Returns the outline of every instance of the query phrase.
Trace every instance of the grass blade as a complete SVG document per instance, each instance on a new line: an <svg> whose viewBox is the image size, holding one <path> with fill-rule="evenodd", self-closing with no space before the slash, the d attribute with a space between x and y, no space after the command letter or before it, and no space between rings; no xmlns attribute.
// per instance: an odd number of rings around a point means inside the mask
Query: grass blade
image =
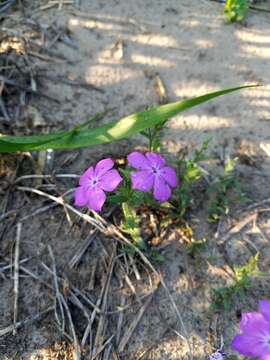
<svg viewBox="0 0 270 360"><path fill-rule="evenodd" d="M19 136L10 136L0 135L0 152L6 152L27 151L53 149L72 149L91 146L108 143L129 137L146 129L151 128L165 121L181 112L220 96L234 92L238 90L257 86L259 85L246 85L222 90L206 94L192 99L175 102L151 108L142 112L132 114L119 120L113 121L107 124L95 128L85 129L85 126L77 126L73 129L68 131L45 135Z"/></svg>

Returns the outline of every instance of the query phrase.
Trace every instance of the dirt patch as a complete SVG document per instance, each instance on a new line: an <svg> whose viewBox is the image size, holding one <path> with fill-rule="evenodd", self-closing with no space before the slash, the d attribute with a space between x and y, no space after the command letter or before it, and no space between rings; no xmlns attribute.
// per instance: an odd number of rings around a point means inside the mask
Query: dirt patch
<svg viewBox="0 0 270 360"><path fill-rule="evenodd" d="M263 83L264 87L248 90L213 101L171 120L163 134L163 154L174 159L179 150L186 148L189 154L208 137L212 137L208 153L219 165L229 157L239 157L237 169L243 189L251 200L249 208L234 203L233 212L217 226L207 223L207 203L201 202L192 209L189 220L196 240L206 238L205 245L193 253L188 252L190 237L186 237L182 226L173 226L158 245L165 262L153 263L163 276L172 297L172 302L157 276L138 256L131 257L114 236L94 233L93 227L65 209L56 206L49 199L17 189L17 185L30 187L59 196L76 185L75 178L26 179L12 186L16 177L36 172L35 156L1 157L1 208L7 216L1 217L0 242L0 295L1 331L12 324L14 315L13 270L11 261L16 237L18 220L23 222L20 240L20 285L17 322L22 322L15 335L10 331L1 337L0 359L75 359L74 335L68 314L69 310L78 342L84 342L82 357L91 358L89 350L99 351L98 359L187 359L189 352L186 336L195 359L202 359L219 347L223 338L226 351L237 328L240 311L255 309L258 299L269 297L268 277L253 281L247 297L234 296L228 312L212 310L212 289L231 285L233 281L232 269L245 263L259 251L259 269L269 275L270 257L269 248L270 234L269 211L269 192L270 159L268 154L270 129L269 84L269 14L250 11L244 24L224 25L222 6L214 1L184 1L103 1L82 1L80 6L47 7L48 1L25 2L24 10L15 7L2 23L2 30L10 36L24 35L32 41L30 63L40 93L17 99L25 116L15 117L9 102L7 108L11 118L9 125L1 123L1 132L25 133L67 128L84 121L93 114L111 109L102 122L144 109L153 104L196 96L215 89L247 83ZM92 161L109 154L115 158L125 156L133 147L142 148L145 144L141 136L119 143L71 152L56 152L49 173L80 174ZM56 265L58 285L64 301L57 303L54 314L55 289L54 260ZM165 98L157 89L157 78L165 85ZM104 216L108 222L114 222L114 214L106 209ZM83 254L78 264L74 257L80 249ZM173 304L179 309L184 326L180 322ZM62 330L61 306L66 323ZM90 320L91 332L86 332ZM45 41L46 51L40 50ZM230 229L238 229L229 236Z"/></svg>

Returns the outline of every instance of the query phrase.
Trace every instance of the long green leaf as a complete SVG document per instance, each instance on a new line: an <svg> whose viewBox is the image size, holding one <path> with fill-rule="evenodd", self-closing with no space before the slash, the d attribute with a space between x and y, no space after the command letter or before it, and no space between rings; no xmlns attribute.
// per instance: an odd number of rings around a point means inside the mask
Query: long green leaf
<svg viewBox="0 0 270 360"><path fill-rule="evenodd" d="M133 114L116 121L94 128L88 129L78 126L73 129L68 131L45 135L21 136L0 136L0 152L6 152L27 151L53 149L72 149L84 147L89 147L94 145L103 144L129 137L146 129L151 128L183 111L208 101L214 98L245 88L255 87L259 85L246 85L222 90L210 93L191 99L167 104L151 108L145 111Z"/></svg>

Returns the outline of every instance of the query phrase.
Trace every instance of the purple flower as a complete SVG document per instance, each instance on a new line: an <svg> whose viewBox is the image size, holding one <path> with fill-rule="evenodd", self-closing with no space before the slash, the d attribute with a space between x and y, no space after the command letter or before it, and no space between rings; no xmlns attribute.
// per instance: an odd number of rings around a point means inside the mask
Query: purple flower
<svg viewBox="0 0 270 360"><path fill-rule="evenodd" d="M241 334L235 336L233 340L231 345L234 350L245 356L258 358L261 360L270 360L270 302L266 300L260 300L259 303L259 312L242 313L242 318L240 324Z"/></svg>
<svg viewBox="0 0 270 360"><path fill-rule="evenodd" d="M177 178L175 169L169 166L166 166L164 158L158 154L153 152L147 152L145 155L139 152L133 152L128 155L128 161L131 166L138 170L138 171L131 173L132 188L140 190L144 192L148 192L153 189L154 198L162 202L167 201L171 196L171 188L177 187Z"/></svg>
<svg viewBox="0 0 270 360"><path fill-rule="evenodd" d="M89 209L96 211L100 211L106 199L105 192L111 192L115 190L122 180L121 176L117 170L113 169L114 163L112 159L108 158L99 161L96 165L95 168L92 166L86 170L80 178L79 183L80 186L75 190L75 205L80 206L88 206Z"/></svg>

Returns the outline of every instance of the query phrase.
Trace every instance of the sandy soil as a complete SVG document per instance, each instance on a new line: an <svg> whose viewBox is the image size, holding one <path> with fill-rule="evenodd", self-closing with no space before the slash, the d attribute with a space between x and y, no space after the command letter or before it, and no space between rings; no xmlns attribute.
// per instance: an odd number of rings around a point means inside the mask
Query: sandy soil
<svg viewBox="0 0 270 360"><path fill-rule="evenodd" d="M264 87L242 91L211 102L176 117L169 122L163 136L163 152L174 159L180 149L187 148L190 153L208 137L213 138L208 152L216 159L239 156L240 162L237 167L243 187L254 203L269 197L270 189L269 178L270 170L269 143L270 125L270 75L269 71L270 51L270 15L262 12L250 11L244 24L225 25L222 13L222 5L212 1L181 0L93 1L81 0L81 7L63 5L61 10L54 8L38 11L39 6L46 5L46 1L27 2L25 16L37 21L45 27L52 24L67 31L75 48L57 41L52 50L63 62L40 62L44 69L42 81L43 90L58 100L58 104L37 98L32 104L52 128L66 128L86 120L91 115L113 108L103 121L123 116L161 102L188 98L221 88L258 82ZM257 212L270 206L267 202L252 209L245 209L235 203L235 210L226 221L221 222L216 235L217 228L206 222L206 204L199 202L199 206L192 213L195 239L207 238L206 246L192 257L186 250L186 241L180 229L172 228L170 245L162 250L166 260L159 267L183 319L194 359L202 359L219 347L223 338L226 351L236 330L241 310L255 309L258 298L269 297L269 278L254 281L248 296L243 299L235 298L231 310L227 313L213 311L211 307L211 289L232 283L232 267L245 263L257 251L261 252L259 268L269 274L270 260L269 242L270 238L269 212ZM62 210L57 208L23 223L20 258L30 258L26 266L50 285L53 279L40 266L41 262L50 263L47 246L51 244L61 273L81 290L87 288L93 269L93 259L98 259L97 290L102 287L102 279L104 249L110 254L112 243L99 235L97 244L92 244L78 268L70 270L69 262L78 246L82 243L89 230L77 222L71 229ZM180 336L184 331L163 289L159 287L120 358L125 359L143 359L168 360L188 358L188 347ZM73 348L57 329L53 313L49 313L40 320L22 327L16 335L8 334L0 339L0 360L72 359ZM139 137L99 148L56 153L53 169L55 173L79 173L94 160L107 153L116 157L126 155L131 148L144 146L144 140ZM42 311L52 304L52 291L24 273L20 283L19 308L18 321L22 320ZM0 281L0 299L1 329L11 324L13 317L13 276L6 271ZM8 210L21 207L19 219L45 203L35 196L27 197L12 189ZM1 255L9 259L16 234L16 217L1 224ZM254 212L258 214L238 233L232 235L226 242L222 241L229 228ZM134 307L128 307L121 335L125 333L141 305L135 302ZM121 299L119 285L111 288L112 303L109 310L115 309ZM131 275L139 294L147 292L147 275L138 281ZM85 82L99 89L63 84L60 78ZM156 86L157 75L166 88L166 99L160 99ZM66 180L57 182L57 191L61 193L76 184ZM81 318L72 307L75 325L79 338L84 333L80 325ZM106 339L111 335L116 335L117 320L112 316ZM89 289L89 295L96 299L97 293ZM20 124L20 132L26 129L26 124ZM7 27L12 18L3 22ZM107 359L114 359L113 355L108 355ZM98 358L105 359L104 353Z"/></svg>

